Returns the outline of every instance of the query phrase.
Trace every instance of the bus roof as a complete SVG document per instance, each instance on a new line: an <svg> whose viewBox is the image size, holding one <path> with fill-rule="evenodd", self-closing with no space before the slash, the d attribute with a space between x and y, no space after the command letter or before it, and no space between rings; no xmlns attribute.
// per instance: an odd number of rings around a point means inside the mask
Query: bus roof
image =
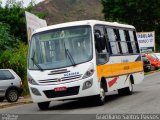
<svg viewBox="0 0 160 120"><path fill-rule="evenodd" d="M33 34L49 30L61 28L68 27L76 26L83 25L90 25L101 24L111 26L113 26L125 28L135 29L135 27L131 25L116 23L118 22L110 22L95 20L84 20L82 21L77 21L69 22L58 24L53 25L41 28L35 30Z"/></svg>

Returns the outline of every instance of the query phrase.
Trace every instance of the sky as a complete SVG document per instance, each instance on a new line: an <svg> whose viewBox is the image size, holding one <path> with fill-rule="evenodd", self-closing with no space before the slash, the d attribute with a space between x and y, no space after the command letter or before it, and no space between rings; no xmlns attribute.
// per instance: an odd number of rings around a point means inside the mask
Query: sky
<svg viewBox="0 0 160 120"><path fill-rule="evenodd" d="M27 7L28 5L32 0L14 0L12 1L23 1L24 3L24 7ZM7 0L1 0L0 1L2 1L2 6L4 6ZM35 1L36 4L42 1L43 1L45 0L33 0L34 1Z"/></svg>

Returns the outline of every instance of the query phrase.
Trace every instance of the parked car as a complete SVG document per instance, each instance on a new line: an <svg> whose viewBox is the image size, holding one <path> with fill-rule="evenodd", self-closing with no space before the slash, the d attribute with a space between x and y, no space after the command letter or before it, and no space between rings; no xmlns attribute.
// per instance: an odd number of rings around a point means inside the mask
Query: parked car
<svg viewBox="0 0 160 120"><path fill-rule="evenodd" d="M149 72L151 70L151 66L150 62L148 58L144 56L142 56L143 64L144 72Z"/></svg>
<svg viewBox="0 0 160 120"><path fill-rule="evenodd" d="M160 53L153 53L153 55L155 55L160 61Z"/></svg>
<svg viewBox="0 0 160 120"><path fill-rule="evenodd" d="M22 82L20 78L13 70L9 69L0 69L0 102L1 102L6 98L8 102L16 102L21 94L22 92Z"/></svg>
<svg viewBox="0 0 160 120"><path fill-rule="evenodd" d="M159 66L159 61L154 57L150 54L145 54L145 58L146 56L149 60L151 64L151 70L159 69L160 65Z"/></svg>
<svg viewBox="0 0 160 120"><path fill-rule="evenodd" d="M158 60L159 69L160 67L160 61L157 56L153 53L149 54L155 59L156 59L157 62Z"/></svg>

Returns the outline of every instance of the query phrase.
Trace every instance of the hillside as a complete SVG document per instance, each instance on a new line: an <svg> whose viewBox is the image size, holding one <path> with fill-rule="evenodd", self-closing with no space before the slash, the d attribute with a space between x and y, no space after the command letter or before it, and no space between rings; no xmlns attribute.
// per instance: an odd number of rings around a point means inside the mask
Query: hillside
<svg viewBox="0 0 160 120"><path fill-rule="evenodd" d="M102 6L100 2L100 0L44 0L46 1L42 2L35 6L34 11L36 12L40 12L45 13L46 17L45 18L47 21L48 25L60 23L65 22L80 20L92 19L103 20L104 18L102 12Z"/></svg>

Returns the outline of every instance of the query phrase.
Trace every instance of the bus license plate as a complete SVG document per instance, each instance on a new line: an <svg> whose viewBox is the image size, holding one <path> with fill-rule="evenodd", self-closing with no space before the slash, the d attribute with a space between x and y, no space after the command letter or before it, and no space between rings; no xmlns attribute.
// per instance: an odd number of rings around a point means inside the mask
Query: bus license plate
<svg viewBox="0 0 160 120"><path fill-rule="evenodd" d="M65 91L67 90L67 87L56 87L58 88L54 88L55 93L56 92Z"/></svg>

